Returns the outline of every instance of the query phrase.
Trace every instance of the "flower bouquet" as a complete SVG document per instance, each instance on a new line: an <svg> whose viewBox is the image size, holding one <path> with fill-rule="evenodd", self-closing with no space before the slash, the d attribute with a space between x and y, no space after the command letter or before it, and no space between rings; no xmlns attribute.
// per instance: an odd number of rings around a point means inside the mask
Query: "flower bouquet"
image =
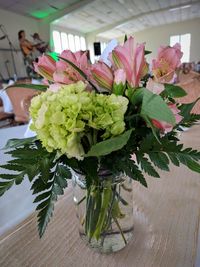
<svg viewBox="0 0 200 267"><path fill-rule="evenodd" d="M40 93L31 100L30 113L32 120L31 129L35 132L35 136L24 139L10 139L6 145L7 153L13 157L7 164L0 167L14 172L0 175L0 195L4 194L14 183L19 184L27 177L32 184L32 193L36 195L34 202L37 203L39 236L42 236L53 213L54 204L59 195L63 194L68 180L72 178L74 190L74 200L77 211L80 235L91 246L103 252L117 251L125 246L131 238L133 229L132 210L132 188L131 181L135 180L147 187L145 173L154 177L159 177L157 169L168 171L170 162L177 166L183 164L193 171L200 172L200 152L183 146L179 141L178 134L182 126L191 126L200 119L199 115L191 114L191 110L198 100L189 104L177 104L175 99L185 96L186 92L178 86L173 84L176 69L180 64L182 53L178 44L172 47L166 46L160 47L157 58L152 61L152 67L151 72L144 56L150 52L145 50L145 44L137 44L134 38L130 37L123 44L118 46L109 54L108 65L102 61L92 64L88 61L86 53L80 52L73 53L68 50L62 52L56 61L48 55L43 55L35 65L35 70L46 79L46 85L30 85Z"/></svg>

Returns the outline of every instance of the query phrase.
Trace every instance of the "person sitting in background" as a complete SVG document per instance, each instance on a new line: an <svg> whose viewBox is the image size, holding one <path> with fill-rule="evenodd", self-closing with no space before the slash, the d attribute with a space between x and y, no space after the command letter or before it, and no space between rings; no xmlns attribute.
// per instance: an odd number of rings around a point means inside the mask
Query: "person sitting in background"
<svg viewBox="0 0 200 267"><path fill-rule="evenodd" d="M32 77L36 74L35 73L33 66L33 61L36 61L38 56L39 56L39 52L36 50L35 45L28 40L26 39L26 35L24 30L20 30L18 33L18 38L20 47L24 57L24 63L26 67L26 70L28 77Z"/></svg>
<svg viewBox="0 0 200 267"><path fill-rule="evenodd" d="M26 39L26 35L24 30L20 30L18 33L18 38L20 47L24 56L27 57L31 57L29 56L33 57L33 53L35 49L33 43L32 43L28 40Z"/></svg>
<svg viewBox="0 0 200 267"><path fill-rule="evenodd" d="M49 48L49 47L48 43L47 43L41 39L38 33L34 33L32 36L33 38L33 42L36 47L36 48L40 53L41 54L46 53L44 52L50 51Z"/></svg>

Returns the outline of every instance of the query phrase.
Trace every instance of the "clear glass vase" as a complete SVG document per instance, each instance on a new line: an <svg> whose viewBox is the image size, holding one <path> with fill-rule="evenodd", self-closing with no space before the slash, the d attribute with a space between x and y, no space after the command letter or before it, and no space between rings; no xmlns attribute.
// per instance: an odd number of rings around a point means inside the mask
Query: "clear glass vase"
<svg viewBox="0 0 200 267"><path fill-rule="evenodd" d="M117 177L104 171L99 174L99 179L95 183L94 181L88 186L86 186L85 177L77 172L72 171L73 191L73 196L79 228L79 233L82 239L92 248L102 253L111 253L120 250L126 246L132 237L133 233L133 212L132 189L132 182L130 178L124 175L121 175Z"/></svg>

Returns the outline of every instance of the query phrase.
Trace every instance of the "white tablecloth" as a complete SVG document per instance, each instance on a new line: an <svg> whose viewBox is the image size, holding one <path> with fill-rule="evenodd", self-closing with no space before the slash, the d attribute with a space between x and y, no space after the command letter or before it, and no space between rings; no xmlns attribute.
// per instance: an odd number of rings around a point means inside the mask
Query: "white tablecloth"
<svg viewBox="0 0 200 267"><path fill-rule="evenodd" d="M33 197L30 190L30 182L25 178L21 185L15 185L0 198L0 235L6 231L22 221L30 214L34 211L35 207L33 203ZM15 138L24 138L24 134L28 125L20 126L3 129L0 130L0 149L4 147L8 139ZM8 161L11 156L4 154L4 150L0 150L0 165L6 164L7 159ZM0 169L0 173L5 173L6 170Z"/></svg>

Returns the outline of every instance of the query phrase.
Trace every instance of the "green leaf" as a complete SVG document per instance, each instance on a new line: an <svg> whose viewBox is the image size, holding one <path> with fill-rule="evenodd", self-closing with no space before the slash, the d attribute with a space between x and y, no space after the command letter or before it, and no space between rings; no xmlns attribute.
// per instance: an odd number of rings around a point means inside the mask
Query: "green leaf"
<svg viewBox="0 0 200 267"><path fill-rule="evenodd" d="M159 144L160 142L159 137L156 131L157 130L154 126L152 122L147 116L143 115L143 119L145 120L147 124L151 129L154 136L158 142Z"/></svg>
<svg viewBox="0 0 200 267"><path fill-rule="evenodd" d="M47 192L45 192L39 195L35 198L34 203L39 202L49 197L50 193L48 190Z"/></svg>
<svg viewBox="0 0 200 267"><path fill-rule="evenodd" d="M132 160L128 159L129 160L123 163L121 162L117 163L120 165L118 166L122 165L121 170L123 170L123 172L132 179L137 181L141 183L143 186L147 187L147 184L145 178L143 174L138 168L138 166L136 166Z"/></svg>
<svg viewBox="0 0 200 267"><path fill-rule="evenodd" d="M195 172L196 172L200 173L200 164L195 161L190 159L191 160L187 160L187 167L191 170Z"/></svg>
<svg viewBox="0 0 200 267"><path fill-rule="evenodd" d="M91 147L90 151L86 154L86 157L90 157L93 156L97 157L107 155L114 151L116 151L120 149L125 146L129 139L131 135L132 131L132 129L129 130L120 135L98 143Z"/></svg>
<svg viewBox="0 0 200 267"><path fill-rule="evenodd" d="M178 98L186 96L187 94L181 87L176 85L170 84L165 84L164 87L165 85L165 89L162 93L162 95L167 95L169 97L174 98Z"/></svg>
<svg viewBox="0 0 200 267"><path fill-rule="evenodd" d="M2 179L9 180L13 180L17 177L16 176L15 174L0 174L0 178Z"/></svg>
<svg viewBox="0 0 200 267"><path fill-rule="evenodd" d="M158 95L154 94L147 89L145 88L141 88L141 89L143 92L143 98L141 110L141 116L148 117L152 119L155 119L160 121L164 121L169 123L173 125L175 124L175 118L172 112L167 105L163 99Z"/></svg>
<svg viewBox="0 0 200 267"><path fill-rule="evenodd" d="M16 84L12 85L6 88L6 90L9 88L15 87L15 88L17 87L20 91L20 88L33 89L40 91L44 91L45 92L49 86L48 85L44 85L28 84Z"/></svg>
<svg viewBox="0 0 200 267"><path fill-rule="evenodd" d="M31 143L37 140L37 137L29 137L31 138L17 139L11 139L7 141L9 142L7 142L5 147L3 148L6 149L15 148L21 146Z"/></svg>
<svg viewBox="0 0 200 267"><path fill-rule="evenodd" d="M169 152L168 155L171 161L175 166L179 167L180 165L179 161L176 156L172 153Z"/></svg>
<svg viewBox="0 0 200 267"><path fill-rule="evenodd" d="M1 168L14 171L23 171L24 170L24 166L13 164L7 164L5 165L1 165L0 168Z"/></svg>
<svg viewBox="0 0 200 267"><path fill-rule="evenodd" d="M181 110L180 115L182 115L184 117L184 121L190 120L191 112L191 111L195 105L200 99L200 97L195 100L195 101L188 104L183 104L178 108Z"/></svg>
<svg viewBox="0 0 200 267"><path fill-rule="evenodd" d="M141 153L136 153L138 163L140 163L142 170L151 176L158 178L160 177L159 175L148 160L148 159L144 157L144 155L139 154Z"/></svg>
<svg viewBox="0 0 200 267"><path fill-rule="evenodd" d="M11 188L14 182L12 179L11 181L1 182L0 183L0 196L2 196L5 192Z"/></svg>
<svg viewBox="0 0 200 267"><path fill-rule="evenodd" d="M45 182L46 184L51 176L51 172L50 172L52 168L53 168L55 164L53 164L53 159L55 158L47 157L43 157L40 162L40 168L41 176L43 180L44 184Z"/></svg>
<svg viewBox="0 0 200 267"><path fill-rule="evenodd" d="M67 168L65 167L67 166L62 165L58 165L57 169L57 173L58 177L62 177L63 179L63 177L67 179L71 179L71 173L69 169Z"/></svg>
<svg viewBox="0 0 200 267"><path fill-rule="evenodd" d="M51 182L45 183L43 181L41 175L36 179L35 180L32 185L31 190L33 190L33 194L36 194L41 192L45 190L48 190L52 185L52 183Z"/></svg>
<svg viewBox="0 0 200 267"><path fill-rule="evenodd" d="M34 189L36 185L37 190L35 191L38 191L38 184L41 183L41 186L44 191L49 190L46 192L44 192L35 198L35 202L41 201L35 210L39 210L38 217L38 224L39 236L42 237L51 218L53 213L54 208L54 204L58 197L58 195L62 195L64 192L64 188L67 186L66 177L62 177L59 175L64 174L66 175L66 171L65 173L62 165L57 164L56 168L54 172L54 176L52 181L50 190L49 189L49 183L45 184L42 180L38 180L34 183L33 188ZM62 179L63 181L60 180Z"/></svg>
<svg viewBox="0 0 200 267"><path fill-rule="evenodd" d="M150 158L150 159L153 163L154 165L163 170L168 171L169 171L169 166L168 168L169 162L168 157L162 152L157 153L149 152L148 154Z"/></svg>
<svg viewBox="0 0 200 267"><path fill-rule="evenodd" d="M2 196L7 190L11 188L14 183L17 185L22 183L20 182L22 182L25 175L25 172L20 172L22 173L14 174L0 174L0 178L4 180L7 180L2 182L0 180L0 196Z"/></svg>
<svg viewBox="0 0 200 267"><path fill-rule="evenodd" d="M134 91L133 88L128 88L126 92L127 95L132 105L134 106L142 102L143 97L144 93L143 90L139 89L141 88L136 88Z"/></svg>

